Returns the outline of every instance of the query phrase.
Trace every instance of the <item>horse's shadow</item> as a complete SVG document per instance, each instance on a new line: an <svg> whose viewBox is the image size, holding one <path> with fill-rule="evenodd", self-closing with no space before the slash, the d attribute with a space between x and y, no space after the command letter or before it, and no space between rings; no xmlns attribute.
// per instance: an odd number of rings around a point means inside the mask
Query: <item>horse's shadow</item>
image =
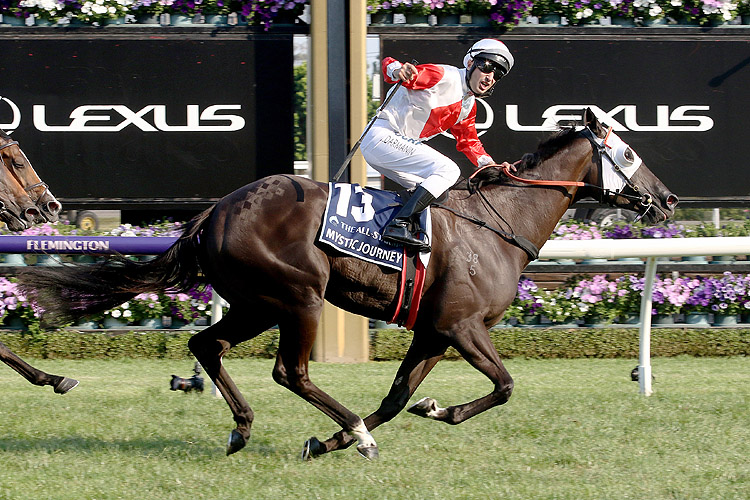
<svg viewBox="0 0 750 500"><path fill-rule="evenodd" d="M61 452L76 452L98 450L108 450L135 456L147 456L157 454L172 453L176 456L184 457L186 453L194 457L210 456L215 457L224 455L223 443L218 443L214 446L208 443L204 444L196 444L186 440L152 438L154 439L112 440L80 436L55 437L43 438L16 438L4 436L0 440L0 451L4 452L19 453L34 451ZM280 453L275 446L266 440L256 438L249 443L248 449L252 454L267 456L276 455Z"/></svg>

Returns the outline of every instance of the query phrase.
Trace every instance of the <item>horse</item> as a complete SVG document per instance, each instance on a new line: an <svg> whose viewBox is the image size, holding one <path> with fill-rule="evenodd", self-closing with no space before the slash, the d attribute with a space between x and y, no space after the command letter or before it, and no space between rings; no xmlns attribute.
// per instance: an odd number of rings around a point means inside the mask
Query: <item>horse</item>
<svg viewBox="0 0 750 500"><path fill-rule="evenodd" d="M289 175L272 175L237 189L188 222L174 245L153 260L139 263L115 256L97 264L28 269L20 277L21 286L46 312L52 321L70 320L118 305L140 292L170 289L184 290L205 280L232 306L222 320L191 337L187 344L227 402L236 423L226 447L227 455L240 451L248 441L255 414L222 364L222 357L236 345L278 324L280 339L271 378L329 416L342 429L327 440L307 439L301 456L308 459L357 443L357 451L367 459L378 458L379 450L371 431L403 410L413 393L451 345L494 386L489 394L470 402L444 408L428 397L408 409L411 413L451 424L459 423L509 400L514 385L489 337L488 328L497 323L515 296L517 280L534 255L529 246L543 246L567 208L578 199L591 195L620 207L635 210L650 224L668 220L679 199L643 164L630 173L625 187L617 191L602 189L603 169L614 169L601 158L609 153L600 144L609 134L590 110L584 111L584 128L563 130L541 144L538 150L517 162L516 174L486 168L471 179L472 190L451 190L446 201L432 208L432 249L412 341L390 389L377 410L363 419L311 382L308 365L324 301L365 317L390 320L398 299L399 273L316 244L329 190L328 184ZM619 155L635 159L635 154L629 147L617 149ZM542 184L528 186L526 178Z"/></svg>
<svg viewBox="0 0 750 500"><path fill-rule="evenodd" d="M18 142L11 139L10 135L0 128L0 160L6 168L29 196L38 210L36 214L32 211L26 211L24 215L26 220L33 223L52 222L58 221L62 205L51 192L48 185L40 179L27 157L21 149Z"/></svg>
<svg viewBox="0 0 750 500"><path fill-rule="evenodd" d="M11 230L22 230L30 227L31 223L39 219L39 212L36 205L29 196L27 191L12 174L12 170L23 170L27 164L31 172L30 165L15 141L8 141L7 134L0 129L0 159L7 168L0 168L0 220L4 221ZM0 343L0 361L11 367L31 383L38 386L51 385L57 394L64 394L78 385L78 381L71 378L50 374L37 369L23 360L2 343ZM8 150L9 146L15 146L13 153ZM17 158L20 154L24 161Z"/></svg>

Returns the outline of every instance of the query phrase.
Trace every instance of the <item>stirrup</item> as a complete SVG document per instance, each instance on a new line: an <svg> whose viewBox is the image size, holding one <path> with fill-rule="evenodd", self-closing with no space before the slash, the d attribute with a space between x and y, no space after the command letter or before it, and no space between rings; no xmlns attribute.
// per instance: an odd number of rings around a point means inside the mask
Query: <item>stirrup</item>
<svg viewBox="0 0 750 500"><path fill-rule="evenodd" d="M423 241L409 231L405 224L394 224L386 227L383 236L383 241L400 246L402 245L420 252L430 252L431 248L428 242ZM423 230L420 229L416 234L425 234ZM389 230L391 230L391 234L389 234Z"/></svg>

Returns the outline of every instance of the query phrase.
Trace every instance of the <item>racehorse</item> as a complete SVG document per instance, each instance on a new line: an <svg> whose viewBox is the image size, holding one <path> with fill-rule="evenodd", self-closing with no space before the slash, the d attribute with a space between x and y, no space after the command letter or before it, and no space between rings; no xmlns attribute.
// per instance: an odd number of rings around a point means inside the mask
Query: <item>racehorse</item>
<svg viewBox="0 0 750 500"><path fill-rule="evenodd" d="M513 178L495 169L485 169L471 179L471 191L452 190L446 202L432 209L432 251L412 341L391 388L378 409L364 420L312 383L307 367L325 299L341 308L371 318L390 320L398 298L399 274L318 245L316 241L328 194L328 184L288 175L273 175L242 187L187 223L183 233L172 247L150 262L137 262L115 257L94 265L30 269L21 276L22 288L54 319L73 319L118 305L138 293L171 288L184 290L204 279L232 306L222 320L191 337L189 347L230 406L237 427L231 431L226 453L235 453L246 445L255 414L220 362L232 347L278 324L280 339L272 377L334 420L342 429L324 443L313 437L305 442L303 459L357 444L357 450L368 459L378 457L378 447L370 431L397 415L450 345L493 383L492 392L472 402L443 408L428 398L409 408L410 412L454 425L509 400L514 384L490 339L487 329L498 322L516 294L517 279L534 254L528 247L544 245L567 207L588 194L619 207L638 211L643 219L655 224L671 217L678 200L644 164L638 166L618 193L602 189L603 170L614 170L603 142L608 133L589 110L585 110L583 130L563 130L540 145L538 151L520 160ZM638 158L627 145L617 150L617 157ZM534 179L543 184L529 185L516 179Z"/></svg>
<svg viewBox="0 0 750 500"><path fill-rule="evenodd" d="M32 200L39 210L35 215L31 210L25 213L25 219L31 223L54 222L59 221L59 214L63 205L52 195L47 184L40 179L26 156L21 149L17 141L12 140L8 133L0 129L0 159L6 169L10 172Z"/></svg>
<svg viewBox="0 0 750 500"><path fill-rule="evenodd" d="M13 141L14 151L8 152L9 143L7 135L0 129L0 157L6 168L0 168L0 220L4 221L11 230L22 230L30 227L30 223L39 219L39 211L25 189L12 174L12 170L24 170L27 163L29 168L25 170L36 175L15 141ZM70 378L49 374L35 368L24 361L0 342L0 360L15 370L34 385L53 385L55 393L64 394L76 386L78 381ZM10 167L10 161L14 166ZM19 154L23 161L18 158Z"/></svg>

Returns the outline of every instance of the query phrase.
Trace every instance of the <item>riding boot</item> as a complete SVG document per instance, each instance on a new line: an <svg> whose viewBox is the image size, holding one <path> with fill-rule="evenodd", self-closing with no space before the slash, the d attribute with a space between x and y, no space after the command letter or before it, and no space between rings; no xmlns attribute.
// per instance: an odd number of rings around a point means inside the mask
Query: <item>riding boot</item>
<svg viewBox="0 0 750 500"><path fill-rule="evenodd" d="M435 198L429 191L419 185L412 195L402 207L386 228L383 235L383 240L388 243L398 245L402 245L414 248L421 252L430 251L429 244L415 236L410 229L412 222L412 217L419 214L433 202Z"/></svg>

